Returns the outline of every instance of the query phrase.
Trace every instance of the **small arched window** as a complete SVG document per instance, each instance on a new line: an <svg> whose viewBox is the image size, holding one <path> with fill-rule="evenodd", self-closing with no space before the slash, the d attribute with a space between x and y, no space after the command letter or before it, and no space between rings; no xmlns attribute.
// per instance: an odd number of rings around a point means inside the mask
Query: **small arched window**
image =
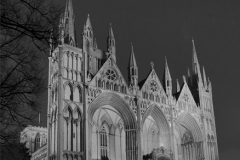
<svg viewBox="0 0 240 160"><path fill-rule="evenodd" d="M40 134L39 131L36 135L35 140L35 151L39 149L40 147Z"/></svg>

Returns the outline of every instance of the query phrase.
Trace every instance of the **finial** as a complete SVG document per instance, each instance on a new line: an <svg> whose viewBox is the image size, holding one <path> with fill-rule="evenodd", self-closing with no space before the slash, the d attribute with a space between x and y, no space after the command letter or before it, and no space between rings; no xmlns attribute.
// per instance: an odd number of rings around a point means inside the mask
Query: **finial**
<svg viewBox="0 0 240 160"><path fill-rule="evenodd" d="M111 22L110 25L111 27Z"/></svg>
<svg viewBox="0 0 240 160"><path fill-rule="evenodd" d="M150 64L153 70L154 67L154 64L151 60Z"/></svg>
<svg viewBox="0 0 240 160"><path fill-rule="evenodd" d="M88 13L88 18L90 16Z"/></svg>

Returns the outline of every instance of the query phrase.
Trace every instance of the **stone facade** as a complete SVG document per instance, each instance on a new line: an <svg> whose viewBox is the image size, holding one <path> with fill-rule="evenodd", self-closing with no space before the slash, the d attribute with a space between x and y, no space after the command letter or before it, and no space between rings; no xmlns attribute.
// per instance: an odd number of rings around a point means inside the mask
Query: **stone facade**
<svg viewBox="0 0 240 160"><path fill-rule="evenodd" d="M29 150L30 155L32 155L32 153L36 151L40 148L47 144L47 128L42 127L38 127L29 125L20 133L20 142L22 143L26 143L26 148L30 149Z"/></svg>
<svg viewBox="0 0 240 160"><path fill-rule="evenodd" d="M204 69L202 75L200 68L193 40L192 39L193 51L192 70L187 77L183 77L184 82L181 86L177 80L177 90L173 93L171 76L166 59L164 76L161 82L154 69L154 64L151 62L151 70L145 79L141 81L138 80L138 69L134 53L133 46L131 46L128 70L128 82L124 79L117 65L116 52L116 44L112 28L110 24L107 46L108 50L105 51L98 49L96 39L95 41L89 15L83 29L81 47L78 47L75 33L74 22L75 20L71 0L67 0L66 8L59 25L59 44L51 48L49 60L48 111L48 132L47 159L54 160L71 160L75 159L100 160L138 160L142 159L165 160L218 160L218 152L216 131L212 97L212 89L210 79L207 80Z"/></svg>

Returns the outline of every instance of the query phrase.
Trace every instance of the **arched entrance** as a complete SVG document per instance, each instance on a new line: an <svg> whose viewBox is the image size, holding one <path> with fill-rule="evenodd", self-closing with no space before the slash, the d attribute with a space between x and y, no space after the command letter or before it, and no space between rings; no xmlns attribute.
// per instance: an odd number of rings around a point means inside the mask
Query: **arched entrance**
<svg viewBox="0 0 240 160"><path fill-rule="evenodd" d="M153 154L158 152L153 152L159 150L159 148L161 148L165 150L169 150L170 148L170 131L168 122L161 109L155 103L148 108L143 117L142 122L142 126L143 132L142 130L143 137L142 143L144 144L142 149L143 153L143 159L154 159ZM154 158L157 160L156 157Z"/></svg>
<svg viewBox="0 0 240 160"><path fill-rule="evenodd" d="M115 160L136 160L137 158L138 145L137 144L137 131L135 115L134 114L126 102L118 95L114 93L102 93L93 101L88 110L89 121L92 125L92 127L89 126L89 132L92 136L92 140L90 143L92 144L92 148L90 157L93 159L97 159L108 160L108 159Z"/></svg>
<svg viewBox="0 0 240 160"><path fill-rule="evenodd" d="M177 153L178 153L180 158L181 156L183 160L190 160L195 159L197 160L202 159L204 158L203 145L203 139L201 130L196 120L188 113L182 113L178 118L176 124L176 129L178 136L180 139L181 140L177 142L182 144L177 144L177 146L182 146L176 149L178 149Z"/></svg>

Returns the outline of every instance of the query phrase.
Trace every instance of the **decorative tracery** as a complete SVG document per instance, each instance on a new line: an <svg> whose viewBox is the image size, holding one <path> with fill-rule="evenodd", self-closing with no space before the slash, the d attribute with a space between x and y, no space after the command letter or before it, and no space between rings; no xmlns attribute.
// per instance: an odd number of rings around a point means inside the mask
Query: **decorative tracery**
<svg viewBox="0 0 240 160"><path fill-rule="evenodd" d="M114 69L110 68L108 68L105 73L106 77L110 80L116 80L117 78L117 74Z"/></svg>
<svg viewBox="0 0 240 160"><path fill-rule="evenodd" d="M154 92L158 91L158 87L159 88L157 83L155 81L151 81L149 84L150 89L153 93Z"/></svg>

